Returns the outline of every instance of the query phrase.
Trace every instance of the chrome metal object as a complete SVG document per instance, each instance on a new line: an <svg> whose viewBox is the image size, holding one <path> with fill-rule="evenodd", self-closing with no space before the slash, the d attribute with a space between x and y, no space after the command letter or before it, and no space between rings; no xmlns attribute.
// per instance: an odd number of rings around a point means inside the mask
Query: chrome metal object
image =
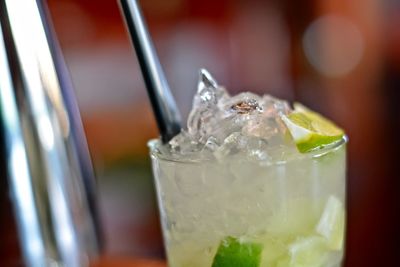
<svg viewBox="0 0 400 267"><path fill-rule="evenodd" d="M9 182L19 234L21 246L27 267L63 266L68 267L81 267L88 266L90 257L95 257L99 250L99 237L98 218L95 200L95 184L92 166L77 106L70 81L44 5L41 0L2 0L0 4L0 121L4 130L5 154Z"/></svg>

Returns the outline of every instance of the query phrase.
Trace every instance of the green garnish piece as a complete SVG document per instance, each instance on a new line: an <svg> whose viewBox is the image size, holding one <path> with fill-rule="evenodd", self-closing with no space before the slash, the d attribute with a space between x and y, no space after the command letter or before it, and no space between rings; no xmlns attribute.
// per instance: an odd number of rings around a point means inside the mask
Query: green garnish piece
<svg viewBox="0 0 400 267"><path fill-rule="evenodd" d="M261 244L249 242L245 242L233 237L227 237L221 241L213 262L212 267L259 267L261 259L261 255L263 247Z"/></svg>
<svg viewBox="0 0 400 267"><path fill-rule="evenodd" d="M344 131L338 127L332 122L321 115L299 104L297 102L294 106L294 111L286 116L282 116L283 121L287 127L298 149L301 153L305 153L315 149L321 148L339 141L344 137Z"/></svg>

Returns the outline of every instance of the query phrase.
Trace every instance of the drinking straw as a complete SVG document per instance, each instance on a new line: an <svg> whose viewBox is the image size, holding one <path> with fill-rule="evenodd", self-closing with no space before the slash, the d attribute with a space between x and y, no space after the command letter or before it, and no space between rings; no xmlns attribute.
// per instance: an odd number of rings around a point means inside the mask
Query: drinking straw
<svg viewBox="0 0 400 267"><path fill-rule="evenodd" d="M181 131L181 117L171 92L152 42L151 38L142 15L137 0L120 0L120 6L137 56L148 94L152 106L163 143L166 143Z"/></svg>

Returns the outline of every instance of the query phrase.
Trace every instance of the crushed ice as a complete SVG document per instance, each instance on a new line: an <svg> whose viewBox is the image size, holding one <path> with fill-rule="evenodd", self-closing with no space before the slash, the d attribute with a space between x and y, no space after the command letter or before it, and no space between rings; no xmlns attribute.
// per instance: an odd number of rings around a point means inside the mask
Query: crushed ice
<svg viewBox="0 0 400 267"><path fill-rule="evenodd" d="M193 101L193 107L189 115L186 129L172 139L169 143L171 152L175 157L219 159L230 156L234 156L259 159L268 161L287 150L294 149L294 145L287 136L287 130L280 117L291 112L291 108L287 102L268 95L261 96L247 92L232 96L221 86L220 86L206 70L201 69L199 78L198 89Z"/></svg>

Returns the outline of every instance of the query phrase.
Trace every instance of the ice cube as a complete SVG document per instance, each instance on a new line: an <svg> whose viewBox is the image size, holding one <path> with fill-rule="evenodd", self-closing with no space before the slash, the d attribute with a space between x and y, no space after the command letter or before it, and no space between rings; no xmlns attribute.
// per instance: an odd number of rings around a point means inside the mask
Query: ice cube
<svg viewBox="0 0 400 267"><path fill-rule="evenodd" d="M182 130L179 134L169 141L170 148L172 153L175 154L187 155L191 153L195 152L198 145L196 141L192 139L192 137L184 130Z"/></svg>
<svg viewBox="0 0 400 267"><path fill-rule="evenodd" d="M271 158L268 152L269 145L267 141L268 140L266 140L262 138L252 137L251 136L246 138L245 146L241 149L248 155L246 156L250 159L262 160L260 161L270 160Z"/></svg>
<svg viewBox="0 0 400 267"><path fill-rule="evenodd" d="M330 248L334 250L340 250L343 248L344 234L344 227L345 221L343 204L338 198L333 195L329 197L324 209L323 213L318 224L316 228L317 233L326 238L328 242Z"/></svg>
<svg viewBox="0 0 400 267"><path fill-rule="evenodd" d="M243 135L252 136L262 138L266 138L271 135L271 131L275 132L274 128L273 130L269 130L266 126L266 122L264 117L258 116L253 119L248 121L247 122L243 127L242 130Z"/></svg>
<svg viewBox="0 0 400 267"><path fill-rule="evenodd" d="M201 138L200 137L200 142L204 143L207 140L209 136L213 136L217 140L219 144L223 143L226 138L231 134L235 132L240 132L243 125L243 122L240 121L238 117L232 116L227 117L223 118L221 114L216 113L212 120L208 122L208 124L203 129L204 131Z"/></svg>
<svg viewBox="0 0 400 267"><path fill-rule="evenodd" d="M217 148L214 153L215 157L220 160L226 157L238 156L244 159L249 159L266 160L270 159L268 152L268 143L265 139L250 136L246 136L239 132L234 132L227 137L222 144L222 145Z"/></svg>
<svg viewBox="0 0 400 267"><path fill-rule="evenodd" d="M198 90L200 91L204 88L208 88L210 87L217 88L218 86L217 82L215 80L207 70L202 68L199 72L199 79Z"/></svg>
<svg viewBox="0 0 400 267"><path fill-rule="evenodd" d="M315 236L310 236L306 237L301 237L296 240L292 243L289 246L290 265L287 266L301 266L314 267L327 266L329 259L329 253L326 247L325 241L323 238Z"/></svg>
<svg viewBox="0 0 400 267"><path fill-rule="evenodd" d="M291 109L287 101L281 100L273 97L269 95L263 95L261 103L265 109L264 114L269 117L280 117L280 115L286 115L290 113Z"/></svg>
<svg viewBox="0 0 400 267"><path fill-rule="evenodd" d="M224 141L221 146L220 146L215 150L214 155L218 160L221 160L228 156L232 155L237 153L242 146L241 142L244 142L243 137L240 132L235 132L231 134L224 140Z"/></svg>
<svg viewBox="0 0 400 267"><path fill-rule="evenodd" d="M199 138L204 135L207 131L207 125L213 118L218 109L217 105L220 99L228 96L228 95L224 88L219 86L209 73L205 70L201 68L199 76L198 89L193 102L193 106L188 118L188 121L187 125L189 134L197 138Z"/></svg>
<svg viewBox="0 0 400 267"><path fill-rule="evenodd" d="M199 73L199 77L197 93L194 98L193 109L200 105L201 106L207 106L211 107L216 105L220 99L228 96L228 95L225 89L217 84L217 83L209 73L205 69L201 69Z"/></svg>
<svg viewBox="0 0 400 267"><path fill-rule="evenodd" d="M213 136L210 136L207 140L205 144L203 149L206 150L212 151L212 152L219 148L219 144L218 140Z"/></svg>

